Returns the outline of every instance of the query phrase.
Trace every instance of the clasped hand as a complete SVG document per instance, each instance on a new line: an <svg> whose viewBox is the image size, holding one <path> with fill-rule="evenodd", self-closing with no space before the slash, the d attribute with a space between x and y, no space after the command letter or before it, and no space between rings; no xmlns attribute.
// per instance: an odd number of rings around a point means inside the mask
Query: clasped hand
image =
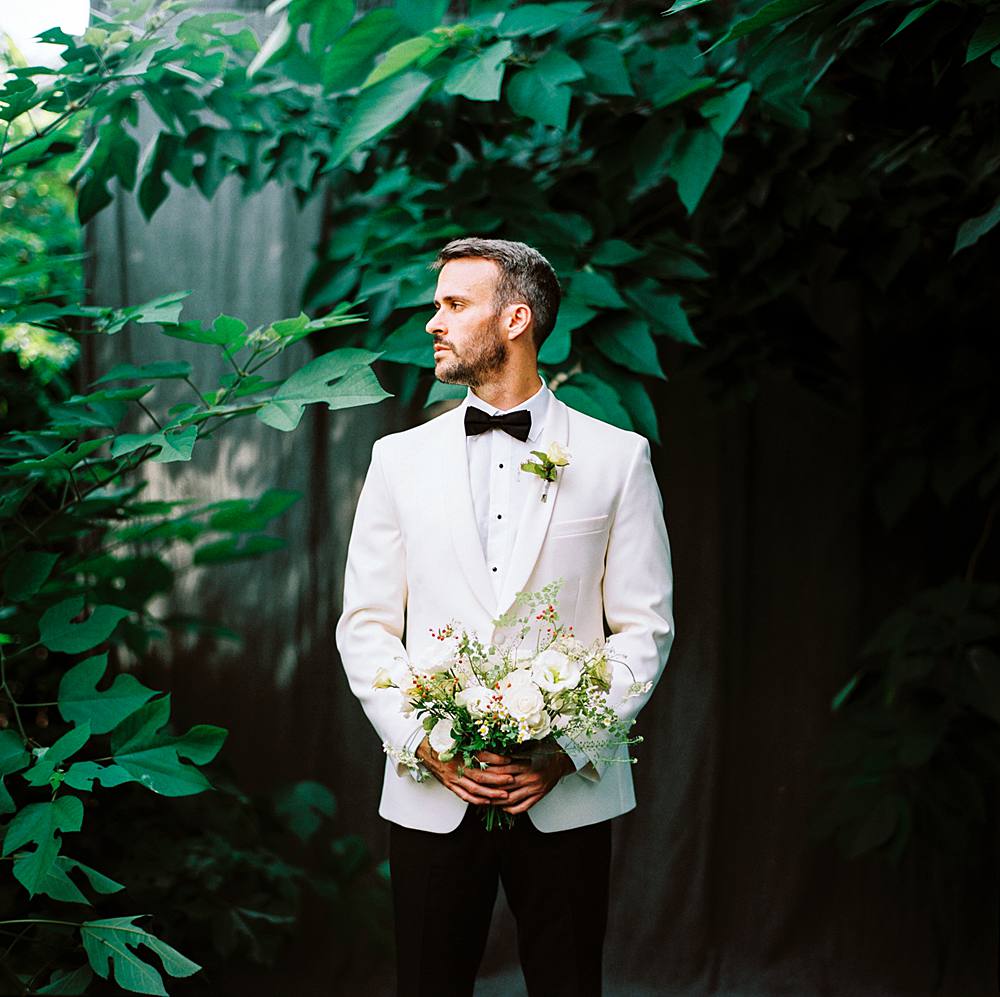
<svg viewBox="0 0 1000 997"><path fill-rule="evenodd" d="M478 760L487 764L489 768L465 767L458 756L447 762L441 761L425 736L415 753L439 782L464 801L477 805L492 804L513 815L526 811L551 791L563 776L575 770L572 761L554 742L546 742L546 747L531 761L522 761L485 751L477 752Z"/></svg>

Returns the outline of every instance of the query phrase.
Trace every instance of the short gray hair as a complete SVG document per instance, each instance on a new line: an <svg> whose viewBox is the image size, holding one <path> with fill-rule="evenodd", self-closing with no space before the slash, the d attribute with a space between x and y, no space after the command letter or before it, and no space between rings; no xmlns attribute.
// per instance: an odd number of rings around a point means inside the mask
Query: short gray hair
<svg viewBox="0 0 1000 997"><path fill-rule="evenodd" d="M498 311L515 302L522 301L530 307L533 318L533 340L537 352L554 327L561 298L561 288L555 271L546 258L536 250L522 242L474 237L466 237L450 241L441 250L432 266L436 271L452 260L467 258L481 258L491 260L498 265L500 272L495 291L495 306Z"/></svg>

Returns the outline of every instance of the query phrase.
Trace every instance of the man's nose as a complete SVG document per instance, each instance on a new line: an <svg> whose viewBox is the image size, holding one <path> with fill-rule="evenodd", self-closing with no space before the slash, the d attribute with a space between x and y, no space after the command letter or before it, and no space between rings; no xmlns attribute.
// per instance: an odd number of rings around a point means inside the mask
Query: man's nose
<svg viewBox="0 0 1000 997"><path fill-rule="evenodd" d="M437 311L425 325L425 331L432 335L445 333L442 322L440 318L440 311Z"/></svg>

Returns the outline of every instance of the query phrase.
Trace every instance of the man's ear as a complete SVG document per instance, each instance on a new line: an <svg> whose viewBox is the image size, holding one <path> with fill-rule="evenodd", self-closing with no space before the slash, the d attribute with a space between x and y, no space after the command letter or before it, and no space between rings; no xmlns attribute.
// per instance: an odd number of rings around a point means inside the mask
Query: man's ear
<svg viewBox="0 0 1000 997"><path fill-rule="evenodd" d="M527 334L530 329L533 316L530 308L526 303L520 302L509 306L505 324L505 331L508 339L512 341L520 336Z"/></svg>

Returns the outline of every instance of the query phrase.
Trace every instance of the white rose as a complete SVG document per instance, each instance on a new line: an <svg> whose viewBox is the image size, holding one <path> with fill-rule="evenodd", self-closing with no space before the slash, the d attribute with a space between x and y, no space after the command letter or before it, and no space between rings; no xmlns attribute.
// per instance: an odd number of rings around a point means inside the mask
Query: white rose
<svg viewBox="0 0 1000 997"><path fill-rule="evenodd" d="M392 688L395 684L392 676L386 667L380 667L377 671L372 686L375 689L383 689Z"/></svg>
<svg viewBox="0 0 1000 997"><path fill-rule="evenodd" d="M557 441L551 441L547 447L546 454L548 460L557 466L565 466L570 462L571 456L570 452L566 449Z"/></svg>
<svg viewBox="0 0 1000 997"><path fill-rule="evenodd" d="M540 740L549 734L552 726L548 710L542 709L539 713L528 718L528 725L531 736L535 739Z"/></svg>
<svg viewBox="0 0 1000 997"><path fill-rule="evenodd" d="M502 680L502 685L508 689L529 684L534 684L534 678L530 667L520 667L508 673Z"/></svg>
<svg viewBox="0 0 1000 997"><path fill-rule="evenodd" d="M503 689L503 702L512 718L517 721L526 720L544 710L544 699L540 690L533 682L524 682Z"/></svg>
<svg viewBox="0 0 1000 997"><path fill-rule="evenodd" d="M445 755L456 746L456 742L452 735L452 722L450 718L441 718L433 727L429 735L429 745L440 755Z"/></svg>
<svg viewBox="0 0 1000 997"><path fill-rule="evenodd" d="M561 652L550 647L536 656L532 669L533 680L543 689L551 693L558 693L574 688L579 684L581 673L579 663Z"/></svg>
<svg viewBox="0 0 1000 997"><path fill-rule="evenodd" d="M483 717L486 713L493 699L493 691L481 685L476 685L460 690L455 696L456 705L467 708L472 717L476 719Z"/></svg>

